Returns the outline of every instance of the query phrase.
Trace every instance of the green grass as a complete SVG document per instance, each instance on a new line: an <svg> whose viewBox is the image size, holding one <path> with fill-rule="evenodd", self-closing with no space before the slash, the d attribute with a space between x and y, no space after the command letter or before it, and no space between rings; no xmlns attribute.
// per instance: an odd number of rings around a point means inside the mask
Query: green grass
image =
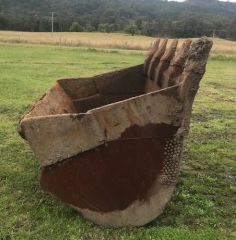
<svg viewBox="0 0 236 240"><path fill-rule="evenodd" d="M21 239L51 239L112 240L129 239L138 240L201 239L208 240L221 239L236 239L236 147L236 84L236 57L215 56L210 59L205 77L194 106L191 132L186 144L180 179L177 190L162 216L147 226L140 228L130 228L116 229L99 227L85 220L75 211L40 190L38 179L39 166L28 145L17 135L17 128L20 117L29 109L30 105L52 86L56 79L65 77L88 76L140 63L144 60L143 54L131 54L71 48L59 48L55 47L0 44L0 186L0 240Z"/></svg>

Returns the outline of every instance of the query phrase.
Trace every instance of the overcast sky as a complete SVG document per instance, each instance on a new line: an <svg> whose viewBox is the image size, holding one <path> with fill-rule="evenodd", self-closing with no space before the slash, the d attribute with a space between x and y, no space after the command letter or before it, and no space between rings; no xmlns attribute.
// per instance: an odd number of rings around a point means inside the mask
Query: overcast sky
<svg viewBox="0 0 236 240"><path fill-rule="evenodd" d="M219 1L230 2L236 2L236 0L228 0L230 1L226 0L221 0ZM174 0L175 1L183 2L185 0ZM173 0L171 0L172 2ZM169 0L169 1L170 1L170 0Z"/></svg>

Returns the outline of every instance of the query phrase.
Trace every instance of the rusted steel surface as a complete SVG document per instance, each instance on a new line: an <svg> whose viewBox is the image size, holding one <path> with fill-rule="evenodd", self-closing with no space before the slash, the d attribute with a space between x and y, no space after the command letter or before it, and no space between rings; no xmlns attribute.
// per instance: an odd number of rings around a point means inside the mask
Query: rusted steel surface
<svg viewBox="0 0 236 240"><path fill-rule="evenodd" d="M168 141L174 140L178 127L163 124L155 125L149 125L142 127L134 126L126 130L119 139L111 142L68 159L60 164L43 168L41 172L41 186L46 191L54 194L60 199L78 208L84 208L100 212L107 212L126 209L130 205L136 200L145 201L149 190L158 176L163 175L163 164L165 160L165 149ZM173 154L170 149L169 154Z"/></svg>
<svg viewBox="0 0 236 240"><path fill-rule="evenodd" d="M24 117L22 120L41 116L47 116L71 113L76 111L75 107L71 99L65 92L59 84L57 84L45 94L32 108L30 112L26 115Z"/></svg>
<svg viewBox="0 0 236 240"><path fill-rule="evenodd" d="M39 161L41 169L40 182L43 190L50 193L79 211L87 218L98 224L117 226L141 226L151 221L161 214L166 204L170 199L178 179L184 137L188 134L193 101L204 73L212 42L205 37L194 42L187 40L177 51L178 41L174 39L167 48L167 40L157 41L144 64L90 78L58 80L55 86L45 95L21 121L20 126L22 135L29 142Z"/></svg>

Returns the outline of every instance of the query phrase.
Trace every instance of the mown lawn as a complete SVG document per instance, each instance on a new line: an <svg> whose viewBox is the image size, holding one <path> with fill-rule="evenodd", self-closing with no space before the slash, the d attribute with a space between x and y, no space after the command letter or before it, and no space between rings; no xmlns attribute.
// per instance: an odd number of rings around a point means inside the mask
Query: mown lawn
<svg viewBox="0 0 236 240"><path fill-rule="evenodd" d="M215 56L209 62L206 74L194 106L191 132L186 144L181 175L177 190L162 216L147 226L140 228L126 228L122 229L104 228L95 225L85 220L75 211L40 190L38 179L39 166L28 145L17 135L17 128L20 117L25 113L31 104L35 101L53 84L56 79L65 77L88 76L140 63L144 60L144 56L140 54L109 52L71 48L0 44L0 240L21 239L41 239L110 240L130 239L137 240L202 239L206 240L223 239L236 239L236 56L227 57Z"/></svg>

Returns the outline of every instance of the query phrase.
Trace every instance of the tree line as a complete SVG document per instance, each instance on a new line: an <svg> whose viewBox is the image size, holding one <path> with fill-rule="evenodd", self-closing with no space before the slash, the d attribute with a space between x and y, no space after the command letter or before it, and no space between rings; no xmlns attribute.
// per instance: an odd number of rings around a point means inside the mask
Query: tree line
<svg viewBox="0 0 236 240"><path fill-rule="evenodd" d="M219 2L216 0L189 0L183 3L171 2L160 0L56 0L0 0L0 30L9 30L44 32L51 31L51 11L55 12L54 25L54 31L90 32L94 31L105 32L125 32L132 35L139 34L150 36L175 37L179 38L206 36L214 36L223 38L236 40L236 3Z"/></svg>

